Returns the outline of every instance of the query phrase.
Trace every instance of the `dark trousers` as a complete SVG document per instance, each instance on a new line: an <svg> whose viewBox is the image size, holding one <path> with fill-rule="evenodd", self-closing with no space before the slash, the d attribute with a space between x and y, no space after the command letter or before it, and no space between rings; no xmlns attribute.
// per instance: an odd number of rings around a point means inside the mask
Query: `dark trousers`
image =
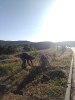
<svg viewBox="0 0 75 100"><path fill-rule="evenodd" d="M22 61L22 69L26 68L26 61L22 56L21 54L20 57Z"/></svg>

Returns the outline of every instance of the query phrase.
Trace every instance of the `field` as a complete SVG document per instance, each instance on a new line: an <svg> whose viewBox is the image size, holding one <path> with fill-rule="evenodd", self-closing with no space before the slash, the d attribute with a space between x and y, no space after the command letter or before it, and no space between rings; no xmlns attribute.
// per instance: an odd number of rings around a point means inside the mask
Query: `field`
<svg viewBox="0 0 75 100"><path fill-rule="evenodd" d="M22 63L21 59L17 56L19 54L9 55L4 55L0 56L0 98L3 100L64 100L66 88L67 87L67 83L69 71L72 57L72 53L71 49L67 48L64 51L60 46L59 48L53 47L52 48L43 50L38 50L38 55L34 61L33 59L34 67L28 66L27 64L27 68L24 70L21 69L21 65ZM48 55L48 59L50 63L51 66L41 66L39 62L40 60L40 54L44 54ZM29 53L31 53L30 51Z"/></svg>

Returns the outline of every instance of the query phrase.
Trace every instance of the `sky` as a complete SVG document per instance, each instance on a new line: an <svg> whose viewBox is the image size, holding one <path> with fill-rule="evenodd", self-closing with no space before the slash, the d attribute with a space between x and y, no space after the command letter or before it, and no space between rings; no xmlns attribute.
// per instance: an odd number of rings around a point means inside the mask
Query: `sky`
<svg viewBox="0 0 75 100"><path fill-rule="evenodd" d="M36 42L43 41L50 41L54 42L65 41L75 41L75 0L0 0L0 40L12 40L10 41L24 40Z"/></svg>

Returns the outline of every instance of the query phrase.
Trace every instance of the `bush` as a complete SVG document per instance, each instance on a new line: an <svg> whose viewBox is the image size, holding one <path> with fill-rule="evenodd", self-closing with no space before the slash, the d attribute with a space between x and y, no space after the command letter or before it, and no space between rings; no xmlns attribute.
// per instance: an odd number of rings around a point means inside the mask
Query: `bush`
<svg viewBox="0 0 75 100"><path fill-rule="evenodd" d="M32 46L31 50L31 54L36 57L38 56L38 53L36 49Z"/></svg>
<svg viewBox="0 0 75 100"><path fill-rule="evenodd" d="M30 51L30 45L29 44L25 44L23 49L26 51Z"/></svg>
<svg viewBox="0 0 75 100"><path fill-rule="evenodd" d="M63 100L65 92L65 88L63 87L67 87L67 83L66 79L62 78L58 79L59 78L56 78L50 82L52 82L52 85L49 89L47 94L49 94L47 95L53 98L57 98L55 99L57 100L60 99L58 100Z"/></svg>
<svg viewBox="0 0 75 100"><path fill-rule="evenodd" d="M8 69L7 67L0 66L0 72L4 74L7 74L9 70Z"/></svg>
<svg viewBox="0 0 75 100"><path fill-rule="evenodd" d="M3 45L0 44L0 55L5 54L12 54L16 52L17 47L15 45L11 46L7 46Z"/></svg>
<svg viewBox="0 0 75 100"><path fill-rule="evenodd" d="M4 74L8 74L10 70L12 73L13 67L7 66L0 66L0 73Z"/></svg>

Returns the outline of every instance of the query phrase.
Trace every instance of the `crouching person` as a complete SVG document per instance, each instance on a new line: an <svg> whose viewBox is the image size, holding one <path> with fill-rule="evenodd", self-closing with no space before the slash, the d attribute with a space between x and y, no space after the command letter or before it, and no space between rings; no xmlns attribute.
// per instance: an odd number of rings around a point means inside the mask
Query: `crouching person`
<svg viewBox="0 0 75 100"><path fill-rule="evenodd" d="M22 61L22 69L25 69L26 67L26 63L27 61L28 65L33 66L33 62L31 61L35 58L34 57L26 53L22 53L21 52L20 57ZM29 62L30 60L31 64Z"/></svg>
<svg viewBox="0 0 75 100"><path fill-rule="evenodd" d="M47 66L45 65L51 66L49 62L47 57L44 55L41 56L41 61L43 66Z"/></svg>

